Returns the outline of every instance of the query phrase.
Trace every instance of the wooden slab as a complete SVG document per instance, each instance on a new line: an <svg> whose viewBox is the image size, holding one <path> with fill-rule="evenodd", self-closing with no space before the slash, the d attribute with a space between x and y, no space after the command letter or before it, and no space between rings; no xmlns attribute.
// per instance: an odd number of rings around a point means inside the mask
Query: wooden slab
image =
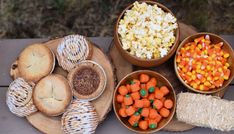
<svg viewBox="0 0 234 134"><path fill-rule="evenodd" d="M174 56L171 58L165 63L157 67L151 68L148 69L154 70L160 73L168 79L172 84L177 94L184 91L188 91L186 89L179 80L176 76L174 70L173 59L174 61ZM113 41L110 49L110 53L111 57L114 62L113 63L117 69L117 71L120 76L117 76L119 82L122 78L123 78L123 76L131 72L131 67L134 70L147 69L135 66L134 67L121 56L114 44L114 42ZM195 127L195 126L187 124L184 123L177 120L175 116L172 121L164 128L164 130L169 131L184 131L189 130ZM179 23L180 29L180 41L181 41L188 36L193 34L197 33L196 29L194 27L190 26L187 25L183 23ZM216 94L218 96L223 96L225 91L223 91ZM128 68L127 69L127 70L124 69Z"/></svg>
<svg viewBox="0 0 234 134"><path fill-rule="evenodd" d="M111 109L112 107L112 98L115 85L115 76L113 67L109 59L104 53L101 49L94 45L93 46L93 55L91 59L91 60L95 61L101 65L104 69L107 75L107 83L106 88L102 95L97 99L92 101L92 102L95 107L98 114L99 120L99 122L103 121ZM44 133L52 134L54 133L58 134L62 134L63 132L61 129L60 117L49 117L44 115L40 112L36 112L36 113L31 115L27 117L27 119L33 126L39 130ZM42 44L48 46L55 54L58 43L62 40L60 39L56 39L44 43ZM62 69L61 67L56 66L56 67L53 73L61 74L66 77L67 76L67 72ZM17 73L12 73L13 72L17 72L17 67L15 66L14 71L10 71L14 78L16 78Z"/></svg>
<svg viewBox="0 0 234 134"><path fill-rule="evenodd" d="M6 99L5 97L6 95L7 87L12 80L9 75L9 68L12 63L23 48L29 44L47 41L49 39L0 39L0 57L8 57L0 59L0 87L0 101L0 120L1 118L0 127L1 125L0 133L5 134L13 134L17 133L28 134L42 134L29 124L26 119L17 117L11 113L5 103ZM96 132L98 134L122 134L133 133L120 124L112 110L108 115L104 122L99 125ZM107 52L108 48L111 43L112 37L92 37L88 39L97 44ZM221 132L216 130L212 130L208 128L197 127L190 131L183 133L190 134L196 134L205 133L220 134ZM233 80L232 84L225 94L225 99L230 100L234 100L234 95L233 97L234 91ZM230 43L234 49L234 40L233 35L220 35ZM159 131L160 134L167 134L172 132L163 131ZM233 134L233 131L229 132L228 134ZM180 132L175 132L176 134ZM46 125L48 124L43 124Z"/></svg>
<svg viewBox="0 0 234 134"><path fill-rule="evenodd" d="M122 78L128 74L128 73L133 71L133 67L132 64L131 64L122 57L114 44L113 40L110 46L109 54L111 58L113 63L116 67L116 71L117 81L121 80Z"/></svg>

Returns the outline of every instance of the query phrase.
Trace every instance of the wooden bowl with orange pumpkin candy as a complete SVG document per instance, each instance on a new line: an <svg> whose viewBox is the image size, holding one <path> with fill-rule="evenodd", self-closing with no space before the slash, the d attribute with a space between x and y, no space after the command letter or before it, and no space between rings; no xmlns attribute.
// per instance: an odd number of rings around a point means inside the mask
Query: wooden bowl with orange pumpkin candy
<svg viewBox="0 0 234 134"><path fill-rule="evenodd" d="M113 103L114 111L118 119L121 123L123 125L130 130L137 133L151 133L156 132L160 130L166 126L171 120L175 112L176 104L176 96L173 88L169 81L164 77L158 73L154 71L148 70L141 70L130 73L126 76L120 81L115 89L114 94Z"/></svg>
<svg viewBox="0 0 234 134"><path fill-rule="evenodd" d="M203 32L204 33L199 33L190 36L184 39L178 47L174 61L174 66L176 74L179 79L182 83L184 85L190 90L195 92L207 94L212 94L223 90L230 84L234 77L234 55L233 50L229 43L219 36L215 34Z"/></svg>

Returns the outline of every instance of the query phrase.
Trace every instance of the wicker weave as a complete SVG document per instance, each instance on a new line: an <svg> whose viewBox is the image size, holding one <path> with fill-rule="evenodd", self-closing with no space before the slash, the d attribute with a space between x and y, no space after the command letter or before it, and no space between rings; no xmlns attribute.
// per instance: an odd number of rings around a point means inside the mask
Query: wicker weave
<svg viewBox="0 0 234 134"><path fill-rule="evenodd" d="M64 69L68 71L75 67L80 61L87 59L87 58L89 54L89 48L88 41L83 36L79 35L71 35L64 37L61 43L58 45L57 50L57 58L60 66Z"/></svg>
<svg viewBox="0 0 234 134"><path fill-rule="evenodd" d="M223 131L229 131L234 130L234 113L233 115L234 107L234 101L230 101L221 99L220 98L209 95L205 95L190 93L181 93L178 95L177 108L176 112L178 120L190 124L203 127L207 127Z"/></svg>
<svg viewBox="0 0 234 134"><path fill-rule="evenodd" d="M31 114L32 113L36 112L37 110L34 104L33 105L32 96L32 91L33 85L31 85L24 81L24 79L20 78L18 78L12 82L9 86L6 96L6 103L11 112L18 116L23 117Z"/></svg>
<svg viewBox="0 0 234 134"><path fill-rule="evenodd" d="M75 99L71 104L67 110L63 115L61 120L62 124L62 128L66 134L81 134L79 133L85 134L89 134L94 133L98 125L98 116L93 105L88 101Z"/></svg>

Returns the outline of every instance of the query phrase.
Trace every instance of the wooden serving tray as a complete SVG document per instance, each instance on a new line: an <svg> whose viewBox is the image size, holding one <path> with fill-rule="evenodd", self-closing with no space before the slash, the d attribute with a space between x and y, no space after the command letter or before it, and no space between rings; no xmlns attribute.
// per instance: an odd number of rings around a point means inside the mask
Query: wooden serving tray
<svg viewBox="0 0 234 134"><path fill-rule="evenodd" d="M117 77L117 81L120 81L124 76L133 71L141 69L149 69L154 70L160 73L168 79L172 84L177 94L184 91L187 91L185 87L180 83L175 74L173 66L173 57L168 61L158 67L150 68L143 68L134 66L124 59L120 54L115 46L113 42L109 48L109 52L107 57L102 50L95 45L93 45L93 55L91 60L95 61L103 67L106 72L108 80L107 82L107 86L105 90L101 96L96 100L92 101L98 113L99 118L99 122L102 122L111 109L112 107L112 99ZM49 117L44 115L40 112L37 112L27 117L26 117L30 124L39 130L44 133L53 134L62 134L60 119L62 117ZM163 129L169 131L184 131L192 129L195 126L190 125L180 122L174 117L172 121ZM179 23L180 27L180 41L181 41L188 36L196 33L196 31L193 27L186 25L182 23ZM54 52L55 52L58 44L61 39L55 39L41 44L47 46ZM17 64L16 60L12 65L10 73L14 79L18 76ZM53 73L61 74L65 77L68 73L59 67L57 63L55 69ZM214 95L222 97L225 91L222 91Z"/></svg>
<svg viewBox="0 0 234 134"><path fill-rule="evenodd" d="M96 109L99 119L99 123L101 123L105 118L107 114L108 114L112 107L112 99L114 88L115 88L116 80L114 72L114 67L111 63L110 59L106 56L102 50L95 45L93 45L93 54L91 60L92 60L100 64L104 69L106 73L107 77L107 83L106 88L101 96L97 99L92 101L92 103ZM39 111L27 117L26 117L29 123L39 130L44 133L53 134L63 134L63 132L61 128L61 116L55 117L50 117L46 116L40 112ZM55 54L57 46L61 40L62 39L55 39L41 44L48 46ZM12 65L10 73L13 79L17 78L18 74L17 61L12 64ZM55 69L53 73L60 74L66 77L68 72L64 71L56 62L56 66Z"/></svg>
<svg viewBox="0 0 234 134"><path fill-rule="evenodd" d="M148 68L145 68L134 66L124 59L118 51L115 45L114 46L114 42L112 42L109 52L112 58L114 64L117 70L116 69L117 75L117 80L119 81L127 74L132 72L133 71L137 70L148 69ZM149 68L149 69L153 70L158 72L164 76L170 81L172 85L175 90L176 94L187 91L186 87L182 85L182 84L177 77L175 73L174 68L173 62L174 60L174 56L171 58L165 63L157 67ZM175 131L173 132L180 131L184 131L189 130L195 127L195 126L184 123L177 120L175 116L174 117L170 123L164 128L164 130L169 131ZM197 31L192 27L182 23L179 23L180 31L180 41L181 41L185 38L193 34L197 33ZM225 92L226 91L222 91L215 94L213 94L222 98Z"/></svg>

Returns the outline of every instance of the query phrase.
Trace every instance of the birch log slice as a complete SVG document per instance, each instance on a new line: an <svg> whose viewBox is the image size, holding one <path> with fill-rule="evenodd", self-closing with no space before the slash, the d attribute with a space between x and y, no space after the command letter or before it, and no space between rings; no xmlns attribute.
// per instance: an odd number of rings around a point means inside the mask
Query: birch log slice
<svg viewBox="0 0 234 134"><path fill-rule="evenodd" d="M115 86L115 78L114 69L109 58L105 55L103 51L95 45L93 45L93 54L91 60L92 60L98 63L103 67L106 72L107 76L107 83L106 88L101 96L97 99L93 101L92 102L92 103L95 107L98 114L99 119L99 123L103 121L111 109L112 105L112 99L113 93ZM44 133L53 134L63 134L63 132L61 128L61 116L55 117L49 117L44 115L40 112L36 112L36 113L26 117L30 124L31 124L36 128L42 132ZM57 46L61 40L62 39L55 39L41 44L48 46L55 54ZM12 65L10 73L13 79L17 78L19 74L18 72L17 65L17 61L12 64ZM57 63L55 69L53 73L60 74L66 77L67 76L67 72L60 67L59 67Z"/></svg>
<svg viewBox="0 0 234 134"><path fill-rule="evenodd" d="M143 68L134 66L133 67L130 63L123 59L123 58L118 51L113 42L112 42L109 53L111 56L113 63L116 68L118 82L119 81L127 74L130 73L131 67L132 69L133 70L145 69L147 68ZM186 89L178 79L174 71L174 67L173 63L174 57L172 57L165 63L157 67L151 68L149 69L154 70L160 73L168 79L172 84L177 94L184 91L188 91ZM195 127L195 126L184 123L177 120L176 117L173 117L172 121L164 128L164 130L169 131L176 132L189 130ZM179 23L180 33L180 41L181 41L187 37L196 33L197 33L196 29L194 27L187 25L183 23ZM226 91L222 91L215 94L213 94L222 98L225 92Z"/></svg>

